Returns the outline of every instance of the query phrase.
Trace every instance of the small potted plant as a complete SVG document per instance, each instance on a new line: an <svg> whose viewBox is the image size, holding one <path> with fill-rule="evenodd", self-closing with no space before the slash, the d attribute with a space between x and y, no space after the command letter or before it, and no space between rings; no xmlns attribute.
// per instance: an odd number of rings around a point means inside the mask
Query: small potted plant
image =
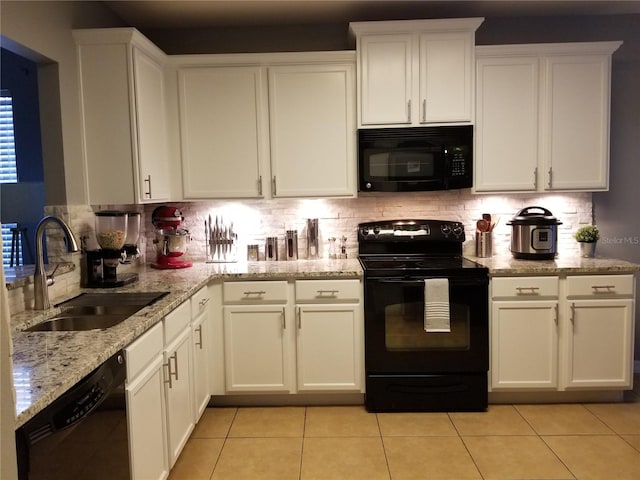
<svg viewBox="0 0 640 480"><path fill-rule="evenodd" d="M579 228L574 235L574 238L579 242L580 246L581 256L584 257L590 258L595 256L595 250L597 241L600 237L598 228L594 225L584 225Z"/></svg>

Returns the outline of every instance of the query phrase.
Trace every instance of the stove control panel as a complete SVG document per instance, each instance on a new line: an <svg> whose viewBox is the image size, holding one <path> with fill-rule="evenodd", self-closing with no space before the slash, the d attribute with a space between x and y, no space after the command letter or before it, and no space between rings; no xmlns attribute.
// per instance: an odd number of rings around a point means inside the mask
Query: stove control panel
<svg viewBox="0 0 640 480"><path fill-rule="evenodd" d="M464 227L460 222L453 221L431 220L398 220L394 221L384 221L363 223L359 225L358 232L358 240L362 242L403 240L404 241L446 241L462 243L465 240Z"/></svg>

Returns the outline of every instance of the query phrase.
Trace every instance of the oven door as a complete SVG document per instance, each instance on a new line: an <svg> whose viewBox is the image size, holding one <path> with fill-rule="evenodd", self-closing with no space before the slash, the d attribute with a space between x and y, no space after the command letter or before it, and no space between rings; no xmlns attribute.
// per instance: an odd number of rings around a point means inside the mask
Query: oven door
<svg viewBox="0 0 640 480"><path fill-rule="evenodd" d="M383 277L365 278L365 362L367 374L431 374L488 372L488 278L461 274L447 277L449 281L450 332L425 332L424 305L425 276L408 278L404 277Z"/></svg>

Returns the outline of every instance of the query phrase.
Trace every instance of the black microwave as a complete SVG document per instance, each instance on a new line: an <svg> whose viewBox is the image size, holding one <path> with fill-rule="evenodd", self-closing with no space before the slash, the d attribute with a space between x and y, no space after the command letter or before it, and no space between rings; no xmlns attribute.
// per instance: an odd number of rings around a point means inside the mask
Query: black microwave
<svg viewBox="0 0 640 480"><path fill-rule="evenodd" d="M459 189L472 187L473 177L473 126L445 126L400 128L358 129L358 162L359 192L402 192Z"/></svg>

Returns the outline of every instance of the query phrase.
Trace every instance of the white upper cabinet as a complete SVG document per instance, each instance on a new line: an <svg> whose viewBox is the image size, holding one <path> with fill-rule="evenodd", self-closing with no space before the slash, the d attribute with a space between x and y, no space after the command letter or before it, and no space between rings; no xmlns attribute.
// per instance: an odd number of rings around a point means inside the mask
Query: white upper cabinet
<svg viewBox="0 0 640 480"><path fill-rule="evenodd" d="M183 194L185 199L220 197L258 197L262 195L261 165L266 154L268 127L263 118L266 108L262 68L234 66L230 67L196 67L180 69L178 73L183 185Z"/></svg>
<svg viewBox="0 0 640 480"><path fill-rule="evenodd" d="M73 34L77 45L80 79L80 91L83 123L82 128L88 204L130 204L170 200L169 172L164 75L165 54L133 28L112 29L74 30Z"/></svg>
<svg viewBox="0 0 640 480"><path fill-rule="evenodd" d="M269 67L269 97L272 194L278 197L323 196L349 196L354 194L356 170L355 153L355 126L354 67L351 63L330 65L306 65Z"/></svg>
<svg viewBox="0 0 640 480"><path fill-rule="evenodd" d="M185 199L220 198L355 196L356 152L354 52L305 52L304 53L177 56L171 60L178 70L178 79L182 160L183 194Z"/></svg>
<svg viewBox="0 0 640 480"><path fill-rule="evenodd" d="M405 126L416 126L435 123L473 123L474 59L475 31L482 22L482 18L463 19L357 22L350 24L350 29L355 36L358 61L358 127Z"/></svg>
<svg viewBox="0 0 640 480"><path fill-rule="evenodd" d="M477 94L475 151L475 177L474 188L476 192L571 191L599 191L608 189L609 153L609 117L611 56L621 42L584 43L486 46L476 48L477 68Z"/></svg>

